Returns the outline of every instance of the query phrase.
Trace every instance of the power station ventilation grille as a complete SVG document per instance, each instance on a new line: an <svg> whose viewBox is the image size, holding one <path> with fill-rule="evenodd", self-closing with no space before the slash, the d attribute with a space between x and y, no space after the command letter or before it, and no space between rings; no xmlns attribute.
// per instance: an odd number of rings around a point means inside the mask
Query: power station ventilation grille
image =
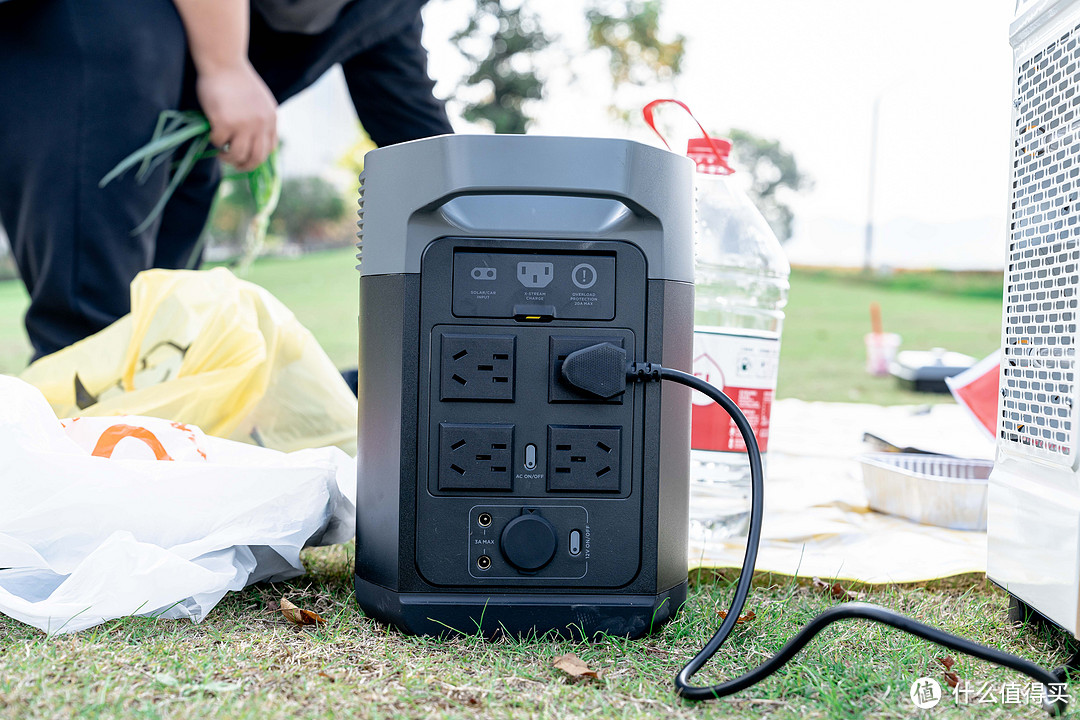
<svg viewBox="0 0 1080 720"><path fill-rule="evenodd" d="M1080 207L1076 207L1080 188L1080 53L1080 25L1016 67L1014 146L1009 251L1005 290L1004 355L1002 366L1000 438L1005 445L1062 463L1072 462L1076 445L1076 417L1074 412L1078 297L1080 286Z"/></svg>
<svg viewBox="0 0 1080 720"><path fill-rule="evenodd" d="M362 262L363 230L364 224L364 205L365 183L365 177L362 172L359 177L358 204L358 209L357 213L358 217L357 225L358 229L356 246L358 251L356 257L357 260Z"/></svg>

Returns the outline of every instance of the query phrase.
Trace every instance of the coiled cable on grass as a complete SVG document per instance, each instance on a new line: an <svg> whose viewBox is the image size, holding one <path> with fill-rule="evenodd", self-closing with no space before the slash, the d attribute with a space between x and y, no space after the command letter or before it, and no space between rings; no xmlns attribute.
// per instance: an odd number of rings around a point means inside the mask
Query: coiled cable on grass
<svg viewBox="0 0 1080 720"><path fill-rule="evenodd" d="M660 367L659 378L679 383L704 394L721 406L737 426L745 442L751 471L751 514L743 564L728 613L720 627L701 651L684 666L674 679L677 694L689 700L699 701L720 698L753 686L781 668L821 631L834 622L850 619L863 619L887 625L955 651L1015 670L1046 686L1043 706L1052 716L1065 712L1068 699L1062 694L1055 696L1049 692L1051 686L1065 683L1065 667L1051 671L1017 656L961 638L876 605L864 603L850 603L836 606L817 615L772 657L743 675L714 685L696 686L689 681L721 647L735 627L750 590L760 541L764 487L761 454L751 426L737 405L720 390L692 375L676 370ZM628 379L652 379L653 372L641 372L635 365L628 372Z"/></svg>

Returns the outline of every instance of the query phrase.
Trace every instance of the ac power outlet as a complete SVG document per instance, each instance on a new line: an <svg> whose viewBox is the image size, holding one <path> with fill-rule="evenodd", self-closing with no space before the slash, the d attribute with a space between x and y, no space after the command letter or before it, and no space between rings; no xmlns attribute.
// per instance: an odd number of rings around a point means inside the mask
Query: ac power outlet
<svg viewBox="0 0 1080 720"><path fill-rule="evenodd" d="M561 365L568 355L578 350L606 342L625 349L624 339L617 336L552 336L549 340L549 364L548 403L622 404L623 400L622 395L606 399L587 394L573 387L564 380L561 373Z"/></svg>
<svg viewBox="0 0 1080 720"><path fill-rule="evenodd" d="M548 462L547 487L550 492L619 492L621 488L620 458L621 452L621 427L561 426L548 426Z"/></svg>
<svg viewBox="0 0 1080 720"><path fill-rule="evenodd" d="M487 335L442 333L440 343L440 394L442 400L512 402L514 398L515 352L515 337L511 335Z"/></svg>
<svg viewBox="0 0 1080 720"><path fill-rule="evenodd" d="M512 474L514 424L465 424L439 423L439 460L438 481L440 490L484 490L507 491L512 490L513 481Z"/></svg>

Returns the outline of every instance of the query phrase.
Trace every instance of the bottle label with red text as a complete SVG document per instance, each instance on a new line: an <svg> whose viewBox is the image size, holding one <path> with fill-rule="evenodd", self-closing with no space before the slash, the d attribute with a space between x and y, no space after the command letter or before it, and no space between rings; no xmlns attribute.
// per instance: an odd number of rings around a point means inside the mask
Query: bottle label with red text
<svg viewBox="0 0 1080 720"><path fill-rule="evenodd" d="M721 390L733 400L746 416L757 438L761 452L767 451L771 409L777 381L780 345L778 336L744 335L698 329L694 333L694 347L693 374ZM746 452L746 446L737 427L724 410L705 395L693 392L691 447L696 450L735 452Z"/></svg>

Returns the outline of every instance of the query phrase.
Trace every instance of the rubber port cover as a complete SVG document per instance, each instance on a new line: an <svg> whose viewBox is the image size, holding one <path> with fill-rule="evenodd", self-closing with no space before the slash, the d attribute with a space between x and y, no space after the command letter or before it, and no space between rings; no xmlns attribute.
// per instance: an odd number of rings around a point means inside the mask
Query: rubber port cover
<svg viewBox="0 0 1080 720"><path fill-rule="evenodd" d="M556 533L550 522L540 515L527 513L512 519L505 527L501 536L501 551L509 563L520 570L529 572L538 570L548 563L554 555L557 546Z"/></svg>

